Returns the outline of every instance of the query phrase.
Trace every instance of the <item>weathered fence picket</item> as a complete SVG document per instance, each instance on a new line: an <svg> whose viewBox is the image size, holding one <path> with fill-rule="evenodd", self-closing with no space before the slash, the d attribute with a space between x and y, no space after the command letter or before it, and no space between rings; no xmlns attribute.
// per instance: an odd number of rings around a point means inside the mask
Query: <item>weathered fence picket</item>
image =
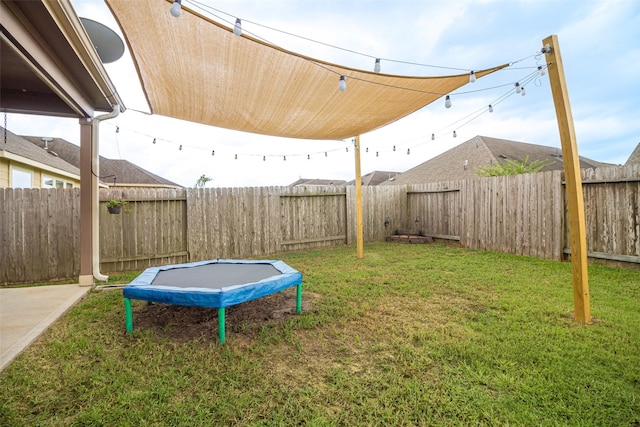
<svg viewBox="0 0 640 427"><path fill-rule="evenodd" d="M217 258L236 258L257 257L287 251L356 243L354 186L324 187L303 187L216 188L206 189L114 189L100 191L100 255L102 272L140 270L149 266ZM405 186L363 187L363 221L365 242L381 241L398 230L415 230L436 238L458 241L461 246L559 260L570 254L569 237L562 173L555 172ZM79 275L80 189L0 189L0 284L70 278ZM640 268L640 165L582 171L589 257L609 264ZM109 199L126 199L129 203L120 215L109 214L103 204Z"/></svg>

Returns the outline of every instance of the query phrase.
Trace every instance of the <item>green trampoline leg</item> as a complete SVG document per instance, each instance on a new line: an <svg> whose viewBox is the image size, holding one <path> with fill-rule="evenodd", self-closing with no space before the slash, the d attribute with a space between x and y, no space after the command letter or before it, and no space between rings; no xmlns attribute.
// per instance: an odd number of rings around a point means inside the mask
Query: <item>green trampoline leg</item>
<svg viewBox="0 0 640 427"><path fill-rule="evenodd" d="M225 309L224 307L220 307L219 309L218 307L218 318L219 338L220 342L222 345L225 341Z"/></svg>
<svg viewBox="0 0 640 427"><path fill-rule="evenodd" d="M296 308L296 313L300 313L302 309L302 283L301 283L297 285L297 289Z"/></svg>
<svg viewBox="0 0 640 427"><path fill-rule="evenodd" d="M125 312L125 316L126 332L130 334L131 333L133 332L132 311L130 298L124 298Z"/></svg>

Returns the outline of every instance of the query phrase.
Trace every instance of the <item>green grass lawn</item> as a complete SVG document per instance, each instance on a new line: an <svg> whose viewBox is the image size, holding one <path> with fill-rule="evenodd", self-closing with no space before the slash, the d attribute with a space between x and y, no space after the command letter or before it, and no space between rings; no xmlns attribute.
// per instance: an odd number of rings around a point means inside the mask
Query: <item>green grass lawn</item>
<svg viewBox="0 0 640 427"><path fill-rule="evenodd" d="M435 244L413 245L378 243L365 246L365 259L357 260L354 246L286 254L278 256L303 273L305 297L313 306L301 314L256 327L249 335L229 332L224 346L206 338L178 342L151 328L125 336L122 291L93 291L0 374L0 426L127 425L241 426L288 425L337 426L406 425L640 426L640 272L595 266L589 267L593 324L586 326L574 323L570 264L488 252L472 251ZM134 314L140 310L145 302L134 302Z"/></svg>

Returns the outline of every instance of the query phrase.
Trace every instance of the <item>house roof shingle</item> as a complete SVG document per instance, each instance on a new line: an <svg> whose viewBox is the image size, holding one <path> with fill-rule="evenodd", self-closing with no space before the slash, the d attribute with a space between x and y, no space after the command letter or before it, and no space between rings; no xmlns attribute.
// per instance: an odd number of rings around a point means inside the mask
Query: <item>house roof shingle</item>
<svg viewBox="0 0 640 427"><path fill-rule="evenodd" d="M369 173L362 176L362 186L376 186L393 179L400 174L399 172L383 171L374 171ZM355 180L352 180L347 183L347 185L355 185Z"/></svg>
<svg viewBox="0 0 640 427"><path fill-rule="evenodd" d="M640 142L629 157L625 164L627 166L633 164L640 164Z"/></svg>
<svg viewBox="0 0 640 427"><path fill-rule="evenodd" d="M403 173L391 181L386 182L382 185L391 185L414 184L454 180L479 178L475 170L480 167L485 167L494 162L502 162L508 160L524 161L527 157L529 162L542 161L547 164L543 170L563 170L562 152L560 148L544 146L483 136L477 136ZM611 165L595 161L584 157L580 157L580 168L593 168Z"/></svg>
<svg viewBox="0 0 640 427"><path fill-rule="evenodd" d="M126 160L112 159L99 156L101 181L110 185L138 185L159 186L180 187L180 185L152 173ZM80 166L80 149L78 146L60 138L52 138L47 144L49 150L58 154L59 158L67 162L77 168ZM22 138L30 142L41 149L45 147L45 142L42 137L34 136L23 136Z"/></svg>
<svg viewBox="0 0 640 427"><path fill-rule="evenodd" d="M50 147L45 151L43 141L41 146L31 143L31 141L2 128L2 132L6 132L6 143L0 143L0 151L5 151L21 157L64 172L71 175L79 179L80 171L78 167L65 161L57 152Z"/></svg>
<svg viewBox="0 0 640 427"><path fill-rule="evenodd" d="M289 185L291 187L305 185L330 186L345 185L347 181L343 180L319 179L307 179L301 178Z"/></svg>

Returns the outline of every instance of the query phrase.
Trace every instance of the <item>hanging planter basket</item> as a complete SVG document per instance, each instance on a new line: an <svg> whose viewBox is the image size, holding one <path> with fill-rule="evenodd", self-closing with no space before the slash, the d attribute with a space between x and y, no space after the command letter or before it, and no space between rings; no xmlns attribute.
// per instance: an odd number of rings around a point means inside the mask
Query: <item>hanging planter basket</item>
<svg viewBox="0 0 640 427"><path fill-rule="evenodd" d="M120 214L121 212L122 207L121 205L117 205L115 206L108 206L107 208L109 213L112 214Z"/></svg>
<svg viewBox="0 0 640 427"><path fill-rule="evenodd" d="M125 206L129 203L125 200L108 200L106 204L107 209L110 214L120 214L123 206Z"/></svg>

